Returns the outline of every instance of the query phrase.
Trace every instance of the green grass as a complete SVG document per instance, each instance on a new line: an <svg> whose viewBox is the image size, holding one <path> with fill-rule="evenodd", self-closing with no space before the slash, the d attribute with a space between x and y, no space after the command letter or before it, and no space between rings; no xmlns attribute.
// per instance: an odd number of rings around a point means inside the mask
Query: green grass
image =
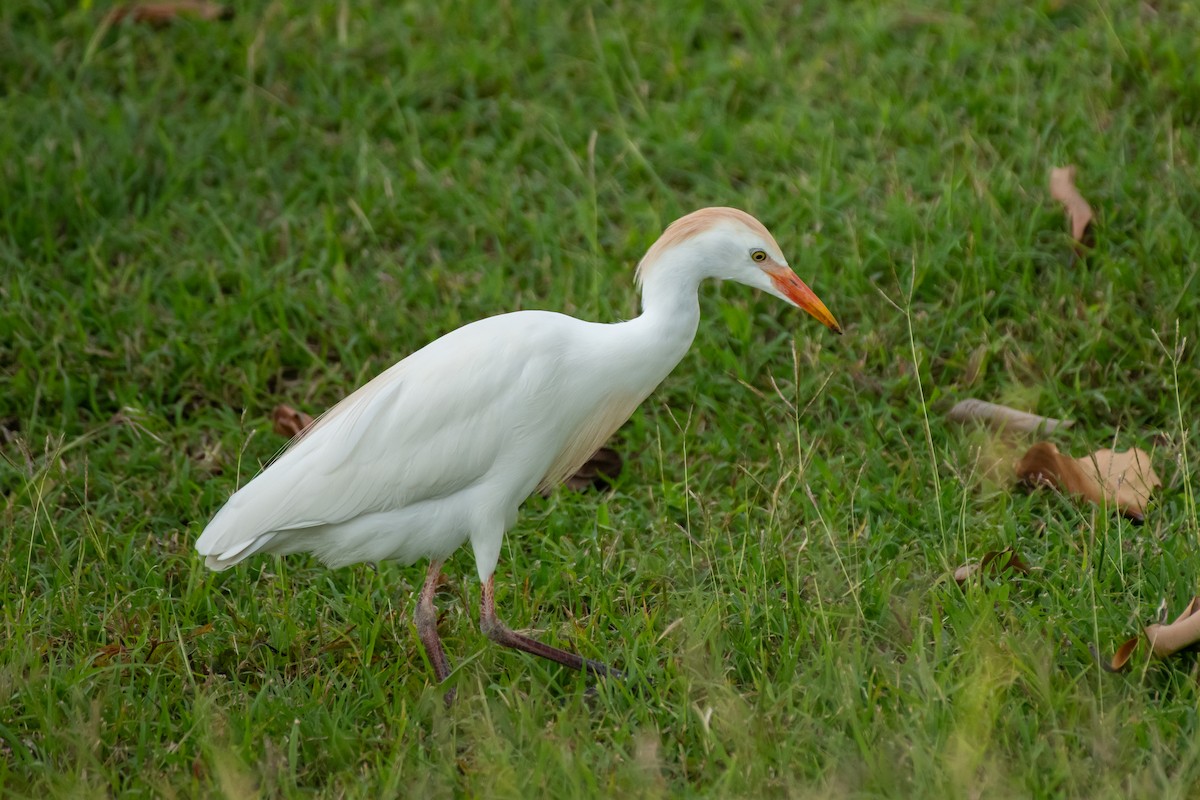
<svg viewBox="0 0 1200 800"><path fill-rule="evenodd" d="M1196 422L1200 407L1200 192L1200 13L1191 3L877 4L647 4L270 2L243 8L232 22L103 28L104 9L19 0L0 7L0 794L31 796L637 797L970 796L1186 797L1200 792L1198 663L1192 654L1105 675L1089 655L1135 633L1165 599L1173 612L1197 591ZM509 623L629 670L638 681L599 683L486 643L475 624L479 591L468 551L451 560L440 628L457 669L458 703L444 710L409 620L423 566L328 570L306 557L258 558L222 575L206 572L192 544L224 499L282 445L266 418L278 401L316 412L431 338L486 314L541 307L609 321L636 313L632 266L668 221L711 203L755 212L848 330L840 340L782 304L737 286L704 287L702 327L690 355L615 438L628 466L614 493L531 499L501 553L499 601ZM1166 484L1143 528L1050 494L1018 494L986 470L991 440L945 422L944 409L970 395L1079 420L1056 444L1078 454L1109 444L1150 448ZM1049 168L1071 162L1099 218L1095 252L1074 264L1061 210L1047 195ZM1037 568L1030 577L959 588L945 577L959 563L1008 545Z"/></svg>

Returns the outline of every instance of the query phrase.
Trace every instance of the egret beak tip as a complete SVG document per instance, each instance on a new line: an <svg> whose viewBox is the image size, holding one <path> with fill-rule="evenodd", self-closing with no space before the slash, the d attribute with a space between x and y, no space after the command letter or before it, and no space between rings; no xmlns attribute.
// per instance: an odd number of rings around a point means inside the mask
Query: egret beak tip
<svg viewBox="0 0 1200 800"><path fill-rule="evenodd" d="M769 273L773 285L786 299L809 314L837 335L843 335L843 329L824 304L808 286L790 269L784 269Z"/></svg>

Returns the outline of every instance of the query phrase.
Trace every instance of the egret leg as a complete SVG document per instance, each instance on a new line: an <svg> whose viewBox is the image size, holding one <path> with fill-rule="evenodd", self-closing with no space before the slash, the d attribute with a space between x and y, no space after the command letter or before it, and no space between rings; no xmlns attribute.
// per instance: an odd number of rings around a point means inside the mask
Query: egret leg
<svg viewBox="0 0 1200 800"><path fill-rule="evenodd" d="M505 646L517 649L548 659L577 670L585 670L596 675L621 677L622 673L606 665L548 645L513 631L496 616L494 598L494 576L490 576L484 584L483 589L480 622L482 632L492 641Z"/></svg>
<svg viewBox="0 0 1200 800"><path fill-rule="evenodd" d="M423 645L436 677L439 682L445 681L451 671L451 667L440 640L437 628L437 613L433 602L441 569L444 562L440 560L431 560L424 584L419 596L414 616L414 620L419 637ZM453 699L455 690L451 689L447 694L445 700L448 705Z"/></svg>

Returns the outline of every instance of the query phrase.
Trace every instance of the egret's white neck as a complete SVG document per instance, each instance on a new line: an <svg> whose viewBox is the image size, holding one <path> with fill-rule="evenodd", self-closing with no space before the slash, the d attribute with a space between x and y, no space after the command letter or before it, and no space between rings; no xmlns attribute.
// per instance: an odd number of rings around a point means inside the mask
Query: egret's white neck
<svg viewBox="0 0 1200 800"><path fill-rule="evenodd" d="M699 316L698 293L699 283L705 276L705 270L698 269L695 256L682 248L666 254L647 267L641 275L641 302L643 314L668 320L675 318L682 320L693 319L693 327Z"/></svg>
<svg viewBox="0 0 1200 800"><path fill-rule="evenodd" d="M627 323L641 334L638 338L643 344L644 350L640 357L648 362L657 362L655 371L669 372L688 350L695 336L699 324L700 312L698 296L699 284L710 272L699 262L703 256L693 248L679 247L665 253L641 272L641 315Z"/></svg>

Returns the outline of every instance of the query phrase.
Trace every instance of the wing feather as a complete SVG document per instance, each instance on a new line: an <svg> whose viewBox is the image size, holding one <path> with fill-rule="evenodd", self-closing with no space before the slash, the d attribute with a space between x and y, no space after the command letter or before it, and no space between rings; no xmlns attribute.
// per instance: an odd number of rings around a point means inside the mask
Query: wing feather
<svg viewBox="0 0 1200 800"><path fill-rule="evenodd" d="M204 530L196 545L210 567L221 570L263 550L290 552L311 547L312 536L336 535L336 526L368 515L453 497L443 509L461 512L466 489L481 489L471 500L488 504L483 520L509 519L535 486L553 486L577 469L625 421L658 381L643 375L631 376L624 360L614 356L611 326L587 323L558 314L526 311L489 318L456 330L406 358L351 394L314 424L259 475L233 495ZM331 525L330 531L304 532Z"/></svg>
<svg viewBox="0 0 1200 800"><path fill-rule="evenodd" d="M203 531L196 548L209 557L210 566L228 566L257 551L256 543L266 534L344 522L360 515L448 495L482 478L500 456L509 431L497 422L521 417L513 413L531 388L525 377L535 373L542 384L553 367L553 352L530 346L529 337L537 338L537 319L520 319L533 311L490 318L456 330L406 358L351 394L316 422L259 475L234 494Z"/></svg>

